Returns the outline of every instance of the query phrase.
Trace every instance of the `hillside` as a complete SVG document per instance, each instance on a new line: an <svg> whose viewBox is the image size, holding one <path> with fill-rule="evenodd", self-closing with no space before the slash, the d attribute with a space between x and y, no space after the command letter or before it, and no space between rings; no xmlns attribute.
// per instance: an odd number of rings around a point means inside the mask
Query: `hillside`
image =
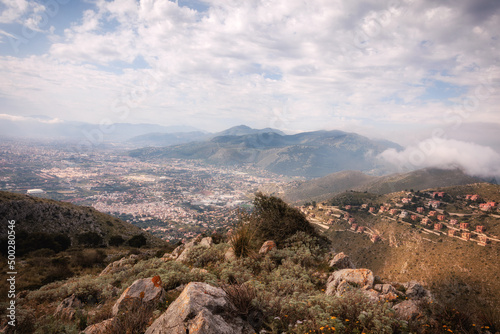
<svg viewBox="0 0 500 334"><path fill-rule="evenodd" d="M239 135L227 135L217 136L205 141L160 148L147 148L131 151L129 155L145 160L159 160L166 158L200 159L213 164L222 165L231 165L252 164L267 171L290 176L320 177L337 171L348 170L355 168L362 171L376 171L378 167L375 156L388 148L400 148L397 144L372 140L356 134L339 131L315 131L286 136L276 132L263 132Z"/></svg>
<svg viewBox="0 0 500 334"><path fill-rule="evenodd" d="M350 229L347 221L341 218L324 228L315 229L316 222L337 209L323 204L314 207L293 208L278 198L257 194L254 203L256 210L240 217L245 223L236 227L229 236L216 238L199 236L162 255L143 254L118 256L102 272L54 281L40 288L21 292L16 299L19 311L16 330L25 333L138 333L154 334L285 333L347 334L352 333L495 333L500 327L500 315L498 311L499 272L495 262L499 255L498 245L478 246L473 243L447 239L397 222L391 222L356 208L347 209L363 224L379 233L380 240L372 243L368 234ZM408 193L394 193L387 195L369 195L361 193L359 199L370 201L399 201ZM415 192L417 200L430 194ZM15 333L10 326L6 333ZM6 317L2 317L2 325L6 324Z"/></svg>
<svg viewBox="0 0 500 334"><path fill-rule="evenodd" d="M321 201L348 190L363 191L376 194L385 194L400 191L407 189L422 190L434 187L443 187L457 185L464 185L483 181L480 179L466 175L460 170L445 170L433 168L427 168L405 173L392 174L383 176L375 176L369 175L356 171L345 171L331 174L321 178L305 181L290 187L284 191L283 197L290 202L317 201Z"/></svg>
<svg viewBox="0 0 500 334"><path fill-rule="evenodd" d="M161 246L166 245L164 241L151 235L137 227L106 214L97 211L90 207L77 206L70 203L62 202L7 192L0 191L0 216L10 220L15 220L15 227L16 233L22 232L31 233L58 234L69 236L73 245L77 245L79 237L87 233L91 232L95 233L101 237L104 244L108 244L111 237L120 237L124 240L128 240L134 236L139 235L144 235L147 241L150 246ZM0 225L0 235L7 236L7 224Z"/></svg>

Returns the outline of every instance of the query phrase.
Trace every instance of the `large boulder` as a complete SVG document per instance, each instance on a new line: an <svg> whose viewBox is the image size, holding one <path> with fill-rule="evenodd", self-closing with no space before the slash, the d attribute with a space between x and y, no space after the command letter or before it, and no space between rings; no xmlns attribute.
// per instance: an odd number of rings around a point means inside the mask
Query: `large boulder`
<svg viewBox="0 0 500 334"><path fill-rule="evenodd" d="M54 314L54 316L59 318L63 320L73 320L76 312L76 309L81 307L82 305L81 301L74 295L74 294L64 299L58 306Z"/></svg>
<svg viewBox="0 0 500 334"><path fill-rule="evenodd" d="M355 267L348 256L342 252L334 256L334 258L330 261L329 266L338 270L347 269L355 269Z"/></svg>
<svg viewBox="0 0 500 334"><path fill-rule="evenodd" d="M259 251L259 254L266 254L271 251L271 250L276 248L276 244L274 241L270 240L269 240L265 242L264 242Z"/></svg>
<svg viewBox="0 0 500 334"><path fill-rule="evenodd" d="M160 276L153 276L155 277L136 280L133 284L124 291L112 308L112 313L115 317L118 313L129 310L129 308L140 303L153 306L158 303L165 301L166 293L162 286L162 282Z"/></svg>
<svg viewBox="0 0 500 334"><path fill-rule="evenodd" d="M99 323L91 325L85 328L83 332L83 334L106 334L110 333L113 329L113 318L102 321L102 322Z"/></svg>
<svg viewBox="0 0 500 334"><path fill-rule="evenodd" d="M350 285L355 287L369 289L373 288L374 278L373 272L368 269L342 269L344 270L335 271L328 279L327 284L327 288L325 293L328 295L335 295L337 288L341 283L345 287L346 283Z"/></svg>
<svg viewBox="0 0 500 334"><path fill-rule="evenodd" d="M101 276L109 274L113 274L124 270L132 267L138 260L138 256L133 254L128 257L125 257L117 261L115 261L111 263L101 272L99 276Z"/></svg>
<svg viewBox="0 0 500 334"><path fill-rule="evenodd" d="M147 329L146 334L249 334L256 332L247 322L236 316L235 307L226 299L226 294L222 289L213 287L205 283L191 282L186 287L180 295L158 319Z"/></svg>

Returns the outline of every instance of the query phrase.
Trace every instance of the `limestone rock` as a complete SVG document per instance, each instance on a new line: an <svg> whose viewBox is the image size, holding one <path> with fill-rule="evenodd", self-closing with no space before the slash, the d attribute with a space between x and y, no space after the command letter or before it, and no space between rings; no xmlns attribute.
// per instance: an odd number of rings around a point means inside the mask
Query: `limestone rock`
<svg viewBox="0 0 500 334"><path fill-rule="evenodd" d="M166 261L171 260L176 260L183 251L185 246L182 244L177 247L170 253L165 253L162 258L162 260Z"/></svg>
<svg viewBox="0 0 500 334"><path fill-rule="evenodd" d="M82 305L81 301L80 301L74 294L69 297L65 298L58 306L54 314L54 316L60 318L64 320L73 320L76 312L76 308L80 308Z"/></svg>
<svg viewBox="0 0 500 334"><path fill-rule="evenodd" d="M392 307L396 311L396 315L400 318L407 320L410 320L414 318L420 314L420 309L416 301L414 300L406 300Z"/></svg>
<svg viewBox="0 0 500 334"><path fill-rule="evenodd" d="M153 276L155 277L136 280L132 285L125 290L112 308L112 313L114 317L120 312L125 311L135 303L142 302L151 305L164 301L166 294L162 286L161 278L158 276Z"/></svg>
<svg viewBox="0 0 500 334"><path fill-rule="evenodd" d="M345 281L347 283L361 288L362 287L373 288L374 276L371 270L367 269L342 269L344 270L335 271L328 279L327 284L326 295L334 295L338 287L341 283Z"/></svg>
<svg viewBox="0 0 500 334"><path fill-rule="evenodd" d="M382 293L382 294L386 294L391 293L398 294L398 292L394 287L393 285L389 284L376 284L375 286L374 284L374 289Z"/></svg>
<svg viewBox="0 0 500 334"><path fill-rule="evenodd" d="M100 276L106 275L109 274L113 274L122 271L131 267L136 263L138 259L137 255L132 254L128 257L125 257L117 261L115 261L109 264L108 265L99 275Z"/></svg>
<svg viewBox="0 0 500 334"><path fill-rule="evenodd" d="M158 319L157 318L147 330L145 334L246 334L255 333L254 329L246 322L236 315L234 307L226 298L226 294L222 289L213 287L205 283L191 282L186 287L181 294Z"/></svg>
<svg viewBox="0 0 500 334"><path fill-rule="evenodd" d="M330 261L329 266L337 268L338 270L345 269L355 269L355 267L348 256L342 252L334 256L334 258Z"/></svg>
<svg viewBox="0 0 500 334"><path fill-rule="evenodd" d="M224 255L226 261L230 262L233 261L237 260L237 256L236 255L233 247L230 247L226 252Z"/></svg>
<svg viewBox="0 0 500 334"><path fill-rule="evenodd" d="M184 262L187 261L189 255L189 251L201 241L202 240L198 237L193 239L192 240L184 245L184 248L182 252L176 259L176 261L180 262Z"/></svg>
<svg viewBox="0 0 500 334"><path fill-rule="evenodd" d="M102 321L102 322L88 326L83 332L83 334L106 334L111 332L113 327L113 318Z"/></svg>
<svg viewBox="0 0 500 334"><path fill-rule="evenodd" d="M259 254L266 254L273 249L276 248L276 245L274 241L270 240L264 242L259 251Z"/></svg>
<svg viewBox="0 0 500 334"><path fill-rule="evenodd" d="M207 237L203 238L200 242L199 245L204 247L209 248L213 245L213 241L212 237Z"/></svg>

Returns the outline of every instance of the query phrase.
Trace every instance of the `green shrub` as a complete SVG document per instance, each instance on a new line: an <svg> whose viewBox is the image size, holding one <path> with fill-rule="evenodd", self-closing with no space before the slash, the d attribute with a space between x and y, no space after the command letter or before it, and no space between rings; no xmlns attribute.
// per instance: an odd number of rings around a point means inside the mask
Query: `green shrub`
<svg viewBox="0 0 500 334"><path fill-rule="evenodd" d="M110 237L109 241L109 245L112 246L118 246L122 245L125 241L122 236L118 235L114 235Z"/></svg>
<svg viewBox="0 0 500 334"><path fill-rule="evenodd" d="M103 244L103 239L98 233L94 232L86 232L81 234L77 235L77 240L79 245L85 246L88 247L97 247Z"/></svg>
<svg viewBox="0 0 500 334"><path fill-rule="evenodd" d="M140 234L133 236L128 242L128 244L132 247L140 248L141 247L146 245L147 244L147 240L145 236L141 234Z"/></svg>

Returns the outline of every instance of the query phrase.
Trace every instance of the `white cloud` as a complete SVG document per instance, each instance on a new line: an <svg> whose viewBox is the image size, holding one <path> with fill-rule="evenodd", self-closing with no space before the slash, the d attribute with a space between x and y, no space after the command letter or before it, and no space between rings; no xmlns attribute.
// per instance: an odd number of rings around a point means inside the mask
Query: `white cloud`
<svg viewBox="0 0 500 334"><path fill-rule="evenodd" d="M475 176L488 177L500 177L500 154L489 147L461 141L449 139L435 138L429 138L413 146L408 147L402 151L399 152L394 149L389 149L381 153L378 157L382 162L388 163L402 170L411 170L430 167L449 169L459 168L468 174Z"/></svg>
<svg viewBox="0 0 500 334"><path fill-rule="evenodd" d="M50 124L54 124L63 123L64 121L58 118L48 119L44 118L40 118L36 116L29 117L21 116L6 114L0 114L0 119L2 119L15 122L32 122L34 121L42 123Z"/></svg>
<svg viewBox="0 0 500 334"><path fill-rule="evenodd" d="M132 67L133 60L144 59L158 79L157 84L131 111L127 121L169 122L183 119L201 127L234 122L263 127L276 123L276 110L289 110L279 118L291 131L334 127L338 124L368 127L381 123L411 128L423 123L436 126L447 122L451 103L461 104L463 98L475 99L476 106L470 107L462 121L483 121L500 123L499 106L500 72L496 66L499 43L500 19L498 7L490 6L488 12L468 1L440 2L402 0L389 3L377 1L305 1L293 0L207 1L208 11L200 12L172 1L144 0L97 0L93 9L83 12L81 20L68 27L60 38L54 38L47 55L16 60L0 57L0 65L15 89L0 84L4 96L30 106L44 103L61 116L84 113L95 122L108 115L110 101L138 89L135 81L143 75L143 70L131 69L120 72L121 66ZM463 94L442 99L425 95L436 81L463 88ZM490 93L478 95L476 91L486 79Z"/></svg>

